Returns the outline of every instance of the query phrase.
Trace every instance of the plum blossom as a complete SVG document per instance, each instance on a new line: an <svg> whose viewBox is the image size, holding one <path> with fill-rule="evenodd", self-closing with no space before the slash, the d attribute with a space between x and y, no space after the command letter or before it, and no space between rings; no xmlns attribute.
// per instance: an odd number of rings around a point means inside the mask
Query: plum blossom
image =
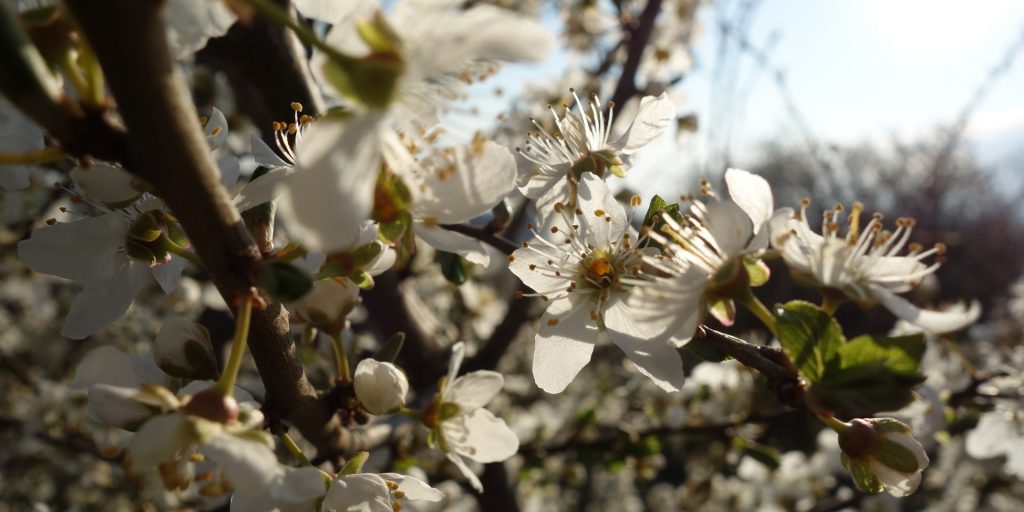
<svg viewBox="0 0 1024 512"><path fill-rule="evenodd" d="M493 371L481 370L457 377L465 352L464 341L454 344L448 373L437 395L425 414L423 422L431 429L431 437L451 462L455 464L478 492L482 492L483 487L476 475L466 464L465 459L482 463L501 462L516 454L519 446L518 438L502 419L496 417L483 407L499 393L505 381L501 374Z"/></svg>
<svg viewBox="0 0 1024 512"><path fill-rule="evenodd" d="M180 60L185 59L204 47L210 38L218 37L224 35L237 20L237 16L227 5L225 1L219 0L172 0L168 2L166 13L166 25L167 39L173 55Z"/></svg>
<svg viewBox="0 0 1024 512"><path fill-rule="evenodd" d="M1024 476L1024 421L1024 415L1019 406L1001 403L993 410L982 414L976 427L967 433L965 447L968 454L975 458L984 459L1000 456L1006 456L1004 469L1009 475Z"/></svg>
<svg viewBox="0 0 1024 512"><path fill-rule="evenodd" d="M408 392L409 384L404 372L390 362L380 362L368 357L359 362L353 375L353 383L356 395L363 407L370 413L376 415L388 414L396 411L405 405L405 398Z"/></svg>
<svg viewBox="0 0 1024 512"><path fill-rule="evenodd" d="M335 240L350 240L360 222L369 218L375 207L375 192L382 167L401 174L413 159L403 137L418 145L428 140L427 130L436 124L438 109L463 93L461 78L472 80L474 67L485 61L540 60L552 43L550 33L538 22L490 5L476 5L464 10L457 9L457 2L399 2L385 17L375 2L352 2L341 5L320 1L303 1L296 4L300 11L333 24L325 42L362 65L391 66L387 71L375 68L374 76L393 75L393 95L385 83L364 84L361 96L351 106L355 115L345 120L322 118L297 146L293 155L298 171L288 178L278 203L283 215L289 218L295 238L308 248L327 250ZM432 217L441 222L451 221L423 211L425 227L416 229L426 240L440 248L467 255L471 260L486 262L475 244L429 225ZM451 189L490 180L475 172L471 179L457 173ZM312 66L317 72L333 65L324 54L315 55ZM468 191L479 195L493 191L479 186ZM337 78L339 74L325 71L325 76ZM353 87L350 79L341 79L348 84L341 89ZM488 147L486 155L495 154Z"/></svg>
<svg viewBox="0 0 1024 512"><path fill-rule="evenodd" d="M409 501L439 502L443 497L443 493L414 477L393 473L374 474L370 473L357 473L349 475L340 475L332 481L323 502L322 511L333 511L394 512L403 508L402 502Z"/></svg>
<svg viewBox="0 0 1024 512"><path fill-rule="evenodd" d="M647 235L662 245L664 256L644 258L646 263L660 272L638 289L629 302L638 321L651 325L655 333L669 338L675 346L682 346L692 338L708 303L721 300L731 305L729 297L713 297L711 302L706 293L719 281L731 281L737 273L743 272L743 259L748 256L754 257L766 248L768 243L766 223L773 213L773 195L767 182L759 176L739 169L727 169L725 176L730 200L704 201L694 200L688 211L678 220L669 214L662 212L657 219L665 224L661 230L651 230Z"/></svg>
<svg viewBox="0 0 1024 512"><path fill-rule="evenodd" d="M926 251L908 242L915 223L910 217L897 219L895 232L884 230L881 214L875 214L865 227L860 225L860 217L864 207L860 202L854 203L847 218L848 226L845 235L840 235L841 205L824 213L820 235L809 227L807 211L809 200L804 200L798 213L790 208L782 208L770 219L771 244L781 252L786 263L796 275L821 287L836 290L860 304L880 303L897 317L932 333L952 332L964 328L977 318L980 307L976 302L970 306L937 311L921 309L898 295L909 291L941 266L940 262L924 263L929 257L942 255L946 247L940 243ZM909 255L898 255L906 246L910 248Z"/></svg>
<svg viewBox="0 0 1024 512"><path fill-rule="evenodd" d="M578 208L573 209L558 203L554 206L562 217L550 228L551 236L538 235L510 256L509 269L549 304L541 320L534 351L533 374L537 385L549 393L561 393L589 361L599 336L604 333L625 352L641 372L667 391L677 391L684 379L680 357L674 348L665 343L649 341L654 333L636 319L627 301L637 285L644 281L639 275L642 261L635 233L630 230L623 207L613 197L604 181L592 173L585 173L580 180Z"/></svg>
<svg viewBox="0 0 1024 512"><path fill-rule="evenodd" d="M676 108L665 92L658 97L648 96L641 99L639 108L628 129L616 138L612 140L612 128L614 105L610 105L606 118L599 98L595 96L586 105L573 89L572 94L579 112L575 113L566 105L561 115L549 105L556 128L555 133L551 133L535 120L531 120L539 131L530 134L525 147L517 149L522 157L533 164L533 169L520 169L519 189L527 197L537 199L540 210L557 202L574 205L576 190L583 174L589 172L604 179L609 173L624 178L632 154L662 134L675 118Z"/></svg>

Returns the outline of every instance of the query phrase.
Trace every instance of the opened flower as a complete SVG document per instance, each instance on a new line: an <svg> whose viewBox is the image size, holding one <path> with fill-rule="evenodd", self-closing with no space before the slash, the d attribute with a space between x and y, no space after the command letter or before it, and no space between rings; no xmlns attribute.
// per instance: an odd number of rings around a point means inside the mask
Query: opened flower
<svg viewBox="0 0 1024 512"><path fill-rule="evenodd" d="M637 321L627 300L637 285L645 281L639 275L642 262L635 233L631 232L623 208L610 193L605 182L592 173L585 173L580 180L578 207L574 209L557 202L555 222L544 236L538 235L510 256L509 269L548 303L535 342L533 372L537 385L549 393L561 393L590 360L599 335L605 333L625 352L643 374L667 391L678 390L684 379L681 360L674 348L665 343L649 341L654 333Z"/></svg>
<svg viewBox="0 0 1024 512"><path fill-rule="evenodd" d="M909 291L941 266L939 261L926 262L929 258L941 256L945 250L943 243L926 250L914 244L908 244L915 222L909 218L897 219L895 232L884 229L881 215L876 213L864 227L859 222L864 205L855 202L848 216L846 234L840 234L840 225L843 209L841 205L823 214L821 234L815 232L809 227L807 211L810 201L804 200L798 213L790 208L782 208L770 219L771 244L781 252L786 263L797 277L817 286L838 291L850 299L865 305L880 303L897 317L930 332L941 333L956 331L972 323L978 317L978 306L935 311L921 309L898 295ZM908 246L909 254L900 255Z"/></svg>
<svg viewBox="0 0 1024 512"><path fill-rule="evenodd" d="M464 356L465 344L460 342L454 345L448 373L437 395L425 414L423 421L431 430L431 438L452 463L456 465L477 491L482 493L483 487L475 473L469 468L464 459L484 463L501 462L513 456L518 451L519 440L502 419L496 417L483 407L499 393L504 383L502 374L492 371L482 370L469 373L457 378Z"/></svg>
<svg viewBox="0 0 1024 512"><path fill-rule="evenodd" d="M648 236L660 244L664 255L645 257L645 263L657 271L631 298L630 303L638 320L650 326L660 336L668 337L675 346L681 346L691 339L707 307L717 305L712 311L725 323L731 323L735 311L730 293L735 291L732 286L739 279L741 289L748 283L741 281L746 276L745 257L755 256L768 246L766 223L772 214L773 198L769 184L760 176L738 169L727 169L725 177L731 200L693 201L688 211L677 218L666 212L659 213L660 228L650 230ZM717 287L724 293L713 293Z"/></svg>
<svg viewBox="0 0 1024 512"><path fill-rule="evenodd" d="M676 108L665 92L658 97L648 96L641 99L638 112L626 132L612 140L613 105L609 105L607 117L599 100L595 95L587 104L572 90L578 112L574 112L566 105L561 115L550 106L556 129L552 134L534 119L538 131L530 135L525 147L517 149L521 155L534 165L532 169L520 169L520 190L528 197L537 199L541 209L559 202L568 205L575 205L576 189L584 173L592 173L603 179L609 174L624 178L632 154L663 133L676 116Z"/></svg>

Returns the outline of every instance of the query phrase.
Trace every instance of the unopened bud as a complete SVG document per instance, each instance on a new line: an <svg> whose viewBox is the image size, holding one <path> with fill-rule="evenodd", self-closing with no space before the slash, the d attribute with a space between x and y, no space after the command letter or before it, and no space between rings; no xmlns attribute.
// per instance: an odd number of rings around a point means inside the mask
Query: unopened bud
<svg viewBox="0 0 1024 512"><path fill-rule="evenodd" d="M377 361L373 359L363 359L357 366L354 373L353 380L356 395L360 402L367 411L375 415L380 415L392 413L402 408L405 404L405 397L408 392L409 384L404 372L391 363Z"/></svg>
<svg viewBox="0 0 1024 512"><path fill-rule="evenodd" d="M206 328L201 325L182 318L174 318L164 324L155 341L153 356L156 363L165 373L174 377L196 380L214 380L217 376L217 367L209 333Z"/></svg>

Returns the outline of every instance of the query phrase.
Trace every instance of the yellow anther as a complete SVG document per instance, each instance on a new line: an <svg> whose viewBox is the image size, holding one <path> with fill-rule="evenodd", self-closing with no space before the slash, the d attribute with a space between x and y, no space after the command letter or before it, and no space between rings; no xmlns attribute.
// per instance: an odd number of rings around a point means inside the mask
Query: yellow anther
<svg viewBox="0 0 1024 512"><path fill-rule="evenodd" d="M290 105L293 110L299 113L303 112L303 107L301 103L297 102L292 102Z"/></svg>

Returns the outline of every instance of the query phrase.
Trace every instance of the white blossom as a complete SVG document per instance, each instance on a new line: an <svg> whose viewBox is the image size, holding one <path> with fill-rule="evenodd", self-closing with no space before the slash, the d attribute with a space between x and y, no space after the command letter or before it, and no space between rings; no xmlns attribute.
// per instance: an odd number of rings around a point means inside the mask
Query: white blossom
<svg viewBox="0 0 1024 512"><path fill-rule="evenodd" d="M501 462L511 457L518 451L519 441L515 434L502 419L498 418L483 407L499 393L504 383L502 375L494 371L480 370L457 377L464 357L465 344L460 342L453 345L453 353L447 376L424 422L433 429L432 435L441 450L459 469L477 491L482 493L483 487L476 475L468 466L465 459L483 463Z"/></svg>
<svg viewBox="0 0 1024 512"><path fill-rule="evenodd" d="M533 373L538 386L550 393L560 393L589 361L600 332L606 333L627 355L641 371L664 390L677 391L683 382L682 363L674 348L665 343L648 341L655 333L636 320L627 301L633 290L643 280L638 277L642 261L636 236L628 226L624 209L611 194L605 182L592 173L585 173L580 182L578 207L574 209L558 203L555 207L562 217L549 229L550 235L538 235L511 255L509 269L548 303L535 341Z"/></svg>
<svg viewBox="0 0 1024 512"><path fill-rule="evenodd" d="M930 332L941 333L956 331L972 323L978 316L980 306L942 311L927 310L918 307L898 295L909 291L941 266L938 260L926 265L925 259L943 254L946 247L940 243L925 251L911 243L909 255L899 255L908 244L915 221L909 218L897 219L895 232L884 230L880 214L875 214L865 227L860 226L860 217L864 206L855 202L847 218L848 227L844 236L840 234L842 206L826 211L823 215L821 234L816 233L809 227L807 211L810 202L805 200L799 212L786 208L780 209L770 220L771 244L781 252L787 264L794 273L822 287L837 290L861 304L880 303L897 317Z"/></svg>
<svg viewBox="0 0 1024 512"><path fill-rule="evenodd" d="M532 120L538 131L530 135L525 147L517 149L521 155L532 164L533 169L520 169L520 191L528 197L538 199L539 208L544 209L555 203L574 204L576 189L584 173L593 173L604 179L610 173L623 178L628 167L631 155L663 133L675 117L676 107L665 93L658 97L648 96L641 99L639 109L629 128L617 138L612 140L613 104L605 117L601 103L595 95L587 105L572 91L578 113L565 106L561 115L549 106L556 128L553 134L536 121Z"/></svg>
<svg viewBox="0 0 1024 512"><path fill-rule="evenodd" d="M701 201L695 199L679 221L665 211L658 215L658 220L664 223L663 231L651 230L648 235L662 245L664 256L646 258L646 263L661 273L641 286L631 298L630 305L639 321L650 325L658 335L668 337L675 346L682 346L692 338L708 304L707 290L719 281L730 281L735 274L746 271L742 268L744 256L755 256L768 245L766 224L773 212L773 197L769 184L760 176L738 169L727 169L725 177L731 200ZM715 300L731 301L726 296ZM729 319L719 318L728 323Z"/></svg>
<svg viewBox="0 0 1024 512"><path fill-rule="evenodd" d="M322 505L322 510L326 512L358 511L363 512L394 512L402 509L402 503L408 501L418 501L437 502L443 498L443 493L414 477L392 473L375 474L371 473L358 473L349 475L341 475L331 483Z"/></svg>
<svg viewBox="0 0 1024 512"><path fill-rule="evenodd" d="M389 414L396 411L405 405L405 398L408 392L409 384L405 374L393 364L388 362L380 362L368 357L358 363L353 375L353 383L356 395L363 407L372 414L377 415Z"/></svg>

